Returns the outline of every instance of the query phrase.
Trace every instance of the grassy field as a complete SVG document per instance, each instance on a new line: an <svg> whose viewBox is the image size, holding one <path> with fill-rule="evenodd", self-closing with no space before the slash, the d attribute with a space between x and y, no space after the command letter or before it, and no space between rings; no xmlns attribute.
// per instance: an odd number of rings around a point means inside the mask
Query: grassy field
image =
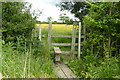
<svg viewBox="0 0 120 80"><path fill-rule="evenodd" d="M59 24L52 24L52 35L72 35L72 31L73 25ZM61 37L56 38L52 37L52 43L71 43L72 41L72 39L70 38L59 38ZM47 36L41 39L46 42L47 41L48 29L49 24L42 24L42 35L43 35ZM59 47L63 50L70 50L70 46L66 47ZM36 28L39 28L39 25L41 24L36 24Z"/></svg>
<svg viewBox="0 0 120 80"><path fill-rule="evenodd" d="M66 35L68 34L69 36L72 32L72 29L73 25L59 24L52 24L52 32L53 36L54 34L59 35L57 34ZM42 24L42 33L45 34L48 32L48 28L49 24ZM39 25L41 24L36 24L36 27L39 28Z"/></svg>

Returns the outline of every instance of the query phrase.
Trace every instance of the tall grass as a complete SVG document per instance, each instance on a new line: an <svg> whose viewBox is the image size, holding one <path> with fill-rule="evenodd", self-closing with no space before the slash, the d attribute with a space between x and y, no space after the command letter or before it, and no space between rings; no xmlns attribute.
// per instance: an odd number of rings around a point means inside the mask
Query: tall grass
<svg viewBox="0 0 120 80"><path fill-rule="evenodd" d="M54 73L53 69L52 68L52 63L53 63L50 58L50 53L49 55L48 50L44 50L46 46L43 47L43 51L41 53L37 54L32 54L32 52L31 51L26 49L26 50L22 52L15 49L14 45L13 47L14 44L10 43L3 45L2 52L3 56L2 54L2 72L3 78L54 78L57 76Z"/></svg>

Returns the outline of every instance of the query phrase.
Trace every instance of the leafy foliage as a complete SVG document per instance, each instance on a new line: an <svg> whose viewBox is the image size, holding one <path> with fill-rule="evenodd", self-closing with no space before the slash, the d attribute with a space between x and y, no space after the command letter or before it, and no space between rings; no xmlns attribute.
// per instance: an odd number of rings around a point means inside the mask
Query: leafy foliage
<svg viewBox="0 0 120 80"><path fill-rule="evenodd" d="M78 77L83 78L120 78L119 74L120 70L119 65L120 65L119 61L120 49L119 44L120 46L120 13L120 7L119 9L120 2L95 2L91 3L87 2L82 3L82 2L78 3L66 2L67 3L62 3L59 5L61 8L61 10L67 10L72 11L70 12L76 15L74 16L78 18L81 20L82 24L82 31L84 26L86 27L86 33L84 34L85 36L85 41L81 43L83 44L82 50L81 59L76 59L74 60L72 59L67 63L69 66Z"/></svg>
<svg viewBox="0 0 120 80"><path fill-rule="evenodd" d="M65 22L69 21L69 17L64 13L62 14L60 14L60 18L59 21L60 19L63 23L67 23Z"/></svg>
<svg viewBox="0 0 120 80"><path fill-rule="evenodd" d="M89 11L90 11L89 15L85 16L83 21L85 25L86 27L87 25L87 31L86 36L87 34L87 39L84 43L86 48L91 51L90 48L88 49L87 47L90 47L87 45L86 44L92 45L90 46L93 46L93 52L95 53L99 53L99 55L104 56L109 56L109 57L117 55L115 52L115 50L117 50L116 44L117 45L119 45L120 44L119 41L120 37L118 36L120 31L120 28L118 27L120 24L120 16L119 12L120 14L119 6L118 6L120 3L114 3L110 2L108 3L87 3L90 7ZM85 52L88 53L90 52Z"/></svg>
<svg viewBox="0 0 120 80"><path fill-rule="evenodd" d="M88 12L88 10L89 6L84 2L62 2L56 5L58 6L62 9L60 10L67 10L71 12L71 13L76 15L74 16L80 19L81 21L83 17L83 16L87 14Z"/></svg>
<svg viewBox="0 0 120 80"><path fill-rule="evenodd" d="M2 22L3 20L2 25L3 38L6 42L10 41L14 41L12 42L16 41L16 37L23 36L27 38L29 38L31 34L31 32L34 26L35 22L34 18L33 20L31 13L30 15L30 6L31 8L30 4L29 7L26 7L26 4L28 3L20 2L12 2L6 3L8 2L3 2L2 5Z"/></svg>
<svg viewBox="0 0 120 80"><path fill-rule="evenodd" d="M91 56L86 56L82 59L80 59L70 60L68 65L75 74L80 78L120 78L119 71L120 71L119 65L118 61L119 63L118 59L117 59L114 57L109 59L109 61L107 61L104 59L100 59L96 57L93 56L95 55L89 55Z"/></svg>
<svg viewBox="0 0 120 80"><path fill-rule="evenodd" d="M34 36L32 35L34 30L32 29L35 27L36 19L38 14L32 14L30 11L31 7L32 6L27 3L23 2L12 2L6 3L8 2L3 2L2 5L2 19L3 23L2 26L2 30L3 36L2 34L3 39L0 43L4 42L2 48L2 58L1 55L0 55L2 63L2 72L3 78L11 78L9 77L16 78L43 78L56 77L52 69L52 60L51 62L49 51L46 46L40 45L39 44L43 43L36 38L32 38L36 36Z"/></svg>

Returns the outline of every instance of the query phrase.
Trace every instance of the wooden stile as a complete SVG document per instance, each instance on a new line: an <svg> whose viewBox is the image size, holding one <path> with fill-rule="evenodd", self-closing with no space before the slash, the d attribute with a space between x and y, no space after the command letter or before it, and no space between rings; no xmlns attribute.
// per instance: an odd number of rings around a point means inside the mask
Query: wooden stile
<svg viewBox="0 0 120 80"><path fill-rule="evenodd" d="M54 47L55 59L55 63L60 63L60 54L62 53L59 47Z"/></svg>

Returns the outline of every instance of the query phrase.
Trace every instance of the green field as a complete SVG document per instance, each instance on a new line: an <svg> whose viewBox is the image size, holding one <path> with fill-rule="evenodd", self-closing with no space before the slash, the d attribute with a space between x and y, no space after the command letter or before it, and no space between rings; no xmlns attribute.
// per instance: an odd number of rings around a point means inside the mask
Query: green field
<svg viewBox="0 0 120 80"><path fill-rule="evenodd" d="M72 35L72 33L73 25L59 24L52 24L52 35ZM71 38L67 38L55 37L56 38L52 37L52 41L50 42L55 43L71 43L72 41L72 39ZM48 30L49 24L41 24L42 25L42 35L43 35L47 36L42 38L43 41L47 41ZM37 24L36 23L36 28L40 28L39 27L40 24ZM65 47L67 49L71 48L69 46L69 48ZM61 48L64 49L64 47Z"/></svg>

